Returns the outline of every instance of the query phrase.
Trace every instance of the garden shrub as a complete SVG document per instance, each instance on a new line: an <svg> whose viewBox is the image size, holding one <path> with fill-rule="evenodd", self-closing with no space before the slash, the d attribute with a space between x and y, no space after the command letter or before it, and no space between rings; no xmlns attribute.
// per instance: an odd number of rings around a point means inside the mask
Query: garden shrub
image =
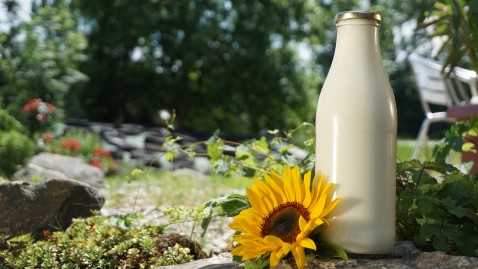
<svg viewBox="0 0 478 269"><path fill-rule="evenodd" d="M24 128L21 123L12 116L5 110L0 108L0 131L8 131L12 130L17 131L22 131L25 129Z"/></svg>
<svg viewBox="0 0 478 269"><path fill-rule="evenodd" d="M9 177L15 173L18 169L20 167L25 164L27 160L33 156L35 148L34 142L31 141L29 137L17 131L0 131L0 176Z"/></svg>
<svg viewBox="0 0 478 269"><path fill-rule="evenodd" d="M464 174L453 165L440 162L421 162L417 160L412 160L405 162L399 163L397 169L397 234L399 239L413 241L423 249L434 249L453 254L478 257L478 183L477 176Z"/></svg>

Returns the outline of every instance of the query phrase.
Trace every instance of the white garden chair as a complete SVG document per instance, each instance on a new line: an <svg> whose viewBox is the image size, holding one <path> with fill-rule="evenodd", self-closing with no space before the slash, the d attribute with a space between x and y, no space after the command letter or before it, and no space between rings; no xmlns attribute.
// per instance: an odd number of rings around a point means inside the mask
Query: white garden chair
<svg viewBox="0 0 478 269"><path fill-rule="evenodd" d="M457 67L449 75L447 70L443 70L443 66L438 62L413 54L408 58L411 65L414 75L422 107L425 113L425 117L421 125L417 138L415 147L411 157L412 159L416 159L423 145L427 142L429 128L432 123L441 122L447 122L451 123L460 120L468 118L473 115L478 115L478 105L468 105L474 100L478 101L477 75L476 72ZM432 111L430 105L439 105L445 109L441 111Z"/></svg>

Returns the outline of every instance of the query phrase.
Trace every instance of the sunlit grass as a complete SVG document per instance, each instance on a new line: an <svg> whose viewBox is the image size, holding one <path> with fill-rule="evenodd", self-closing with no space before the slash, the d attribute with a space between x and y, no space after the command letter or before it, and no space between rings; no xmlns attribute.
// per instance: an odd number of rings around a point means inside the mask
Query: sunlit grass
<svg viewBox="0 0 478 269"><path fill-rule="evenodd" d="M119 175L105 178L108 188L105 207L116 208L122 208L127 207L133 210L140 210L143 206L153 207L170 206L179 204L192 207L201 205L209 200L234 193L240 193L244 192L245 188L251 185L251 179L238 176L229 177L225 177L217 175L207 175L197 172L184 170L159 172L150 170L145 173L135 181L127 182L128 174Z"/></svg>

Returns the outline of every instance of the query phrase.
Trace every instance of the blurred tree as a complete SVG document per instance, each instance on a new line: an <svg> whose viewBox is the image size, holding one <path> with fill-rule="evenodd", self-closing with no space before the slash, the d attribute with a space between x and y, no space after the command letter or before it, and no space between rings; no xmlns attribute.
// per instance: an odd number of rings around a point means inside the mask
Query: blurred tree
<svg viewBox="0 0 478 269"><path fill-rule="evenodd" d="M74 5L82 14L89 41L88 60L81 69L91 78L88 82L72 91L69 100L72 116L85 116L96 120L121 122L132 121L150 123L157 121L158 109L175 109L180 127L204 131L212 131L217 128L227 132L248 134L269 128L289 128L303 121L313 121L317 92L315 74L304 70L298 63L297 53L292 49L291 42L300 42L311 32L310 17L318 16L314 2L304 0L298 1L270 0L263 1L213 0L180 1L168 0L157 1L111 0L75 0ZM75 105L75 100L81 100L82 104Z"/></svg>
<svg viewBox="0 0 478 269"><path fill-rule="evenodd" d="M87 44L83 34L76 30L77 25L70 12L65 0L49 1L32 1L30 18L20 18L18 14L20 9L18 1L9 0L2 3L7 15L8 28L0 34L0 99L8 111L20 121L26 120L21 114L23 105L30 99L39 98L55 105L57 117L63 106L64 97L73 84L86 79L86 76L77 69L78 63L84 60L86 56L82 53Z"/></svg>

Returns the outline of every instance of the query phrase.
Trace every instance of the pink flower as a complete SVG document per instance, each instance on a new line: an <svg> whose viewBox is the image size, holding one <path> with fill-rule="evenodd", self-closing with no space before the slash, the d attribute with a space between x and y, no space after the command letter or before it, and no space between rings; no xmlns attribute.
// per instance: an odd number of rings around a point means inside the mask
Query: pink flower
<svg viewBox="0 0 478 269"><path fill-rule="evenodd" d="M46 114L37 114L37 120L40 122L44 122L46 119Z"/></svg>

